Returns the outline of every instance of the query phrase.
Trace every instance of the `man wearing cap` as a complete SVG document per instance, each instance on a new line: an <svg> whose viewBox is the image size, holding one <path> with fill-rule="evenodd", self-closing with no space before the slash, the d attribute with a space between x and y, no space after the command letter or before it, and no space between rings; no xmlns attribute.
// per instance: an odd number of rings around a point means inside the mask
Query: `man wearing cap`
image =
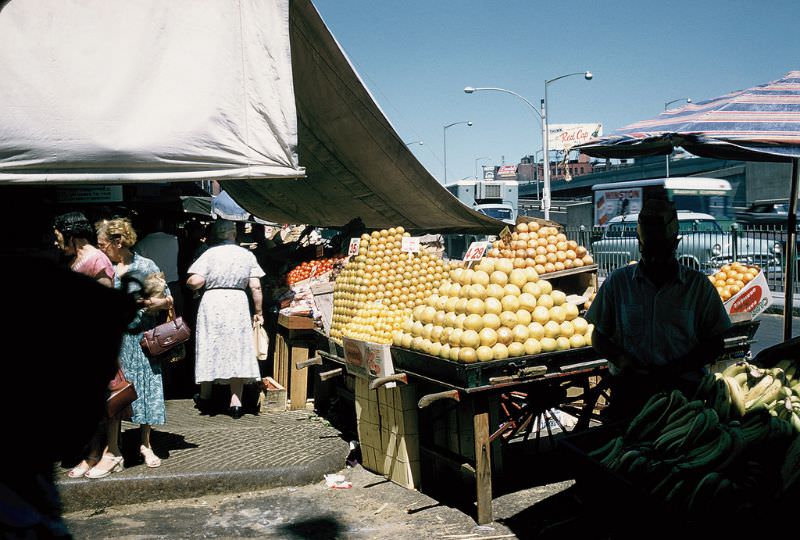
<svg viewBox="0 0 800 540"><path fill-rule="evenodd" d="M671 202L650 198L639 213L637 232L641 257L639 262L616 270L606 278L586 316L594 325L593 347L608 359L612 392L610 416L620 419L635 416L650 396L659 390L679 388L691 397L704 371L704 366L714 362L723 350L723 333L731 324L717 292L705 275L698 271L679 264L676 258L676 250L679 243L677 214Z"/></svg>

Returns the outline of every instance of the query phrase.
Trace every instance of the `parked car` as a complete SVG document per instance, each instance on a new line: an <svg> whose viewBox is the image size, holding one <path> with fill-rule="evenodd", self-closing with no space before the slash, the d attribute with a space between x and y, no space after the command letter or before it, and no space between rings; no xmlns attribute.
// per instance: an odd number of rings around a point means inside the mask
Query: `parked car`
<svg viewBox="0 0 800 540"><path fill-rule="evenodd" d="M784 198L783 200L770 200L756 201L747 208L743 210L736 210L735 215L736 221L741 224L748 225L768 225L787 226L788 210L789 204ZM797 214L800 218L800 209Z"/></svg>
<svg viewBox="0 0 800 540"><path fill-rule="evenodd" d="M732 235L723 230L712 215L701 213L678 211L680 242L677 249L677 257L680 263L699 270L710 270L717 268L730 261L734 255ZM605 270L611 270L637 260L640 256L636 231L638 218L638 213L612 218L604 229L602 239L592 244L592 252L596 263ZM736 259L744 262L750 260L768 264L777 264L780 253L780 244L764 239L743 234L737 236L736 247Z"/></svg>

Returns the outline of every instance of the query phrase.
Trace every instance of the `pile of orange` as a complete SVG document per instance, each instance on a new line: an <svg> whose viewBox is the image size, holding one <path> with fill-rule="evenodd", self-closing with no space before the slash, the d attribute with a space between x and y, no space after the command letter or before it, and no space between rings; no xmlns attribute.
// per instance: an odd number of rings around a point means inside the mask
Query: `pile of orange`
<svg viewBox="0 0 800 540"><path fill-rule="evenodd" d="M722 266L719 271L714 274L709 276L709 279L718 291L723 302L725 302L736 294L758 275L760 268L754 265L750 266L737 262Z"/></svg>
<svg viewBox="0 0 800 540"><path fill-rule="evenodd" d="M485 254L491 258L500 258L512 260L514 268L534 268L539 275L589 265L595 263L585 247L579 246L577 242L570 240L555 227L543 226L536 222L524 223L517 224L509 236L493 242L492 248Z"/></svg>

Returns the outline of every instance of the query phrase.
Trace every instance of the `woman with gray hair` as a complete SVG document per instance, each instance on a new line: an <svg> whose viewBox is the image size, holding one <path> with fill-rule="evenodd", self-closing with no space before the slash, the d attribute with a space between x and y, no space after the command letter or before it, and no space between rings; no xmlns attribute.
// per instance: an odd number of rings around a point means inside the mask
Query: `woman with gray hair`
<svg viewBox="0 0 800 540"><path fill-rule="evenodd" d="M231 394L229 414L234 418L241 418L242 392L245 381L261 379L253 342L253 325L257 322L263 322L262 311L262 294L260 280L264 273L251 252L235 244L236 228L233 222L221 220L212 226L212 239L214 246L205 251L188 269L189 277L186 285L193 290L205 289L199 306L196 324L196 349L195 380L201 387L197 400L200 407L210 402L213 383L230 385ZM251 318L247 294L245 290L248 286L251 290L255 312Z"/></svg>

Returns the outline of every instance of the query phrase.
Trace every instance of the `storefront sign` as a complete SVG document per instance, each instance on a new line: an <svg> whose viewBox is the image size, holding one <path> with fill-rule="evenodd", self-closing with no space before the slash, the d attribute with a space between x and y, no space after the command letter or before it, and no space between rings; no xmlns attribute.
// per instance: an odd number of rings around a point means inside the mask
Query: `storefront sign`
<svg viewBox="0 0 800 540"><path fill-rule="evenodd" d="M602 135L602 123L591 123L589 124L552 124L548 126L548 150L567 151L574 146L588 141Z"/></svg>
<svg viewBox="0 0 800 540"><path fill-rule="evenodd" d="M100 203L123 202L123 190L121 185L99 185L97 186L63 187L56 189L56 198L59 203L71 203L75 204L86 203Z"/></svg>
<svg viewBox="0 0 800 540"><path fill-rule="evenodd" d="M599 190L594 192L595 200L595 225L600 226L604 225L611 219L617 216L625 215L639 212L642 206L642 188L631 188L627 189L619 189Z"/></svg>
<svg viewBox="0 0 800 540"><path fill-rule="evenodd" d="M499 167L495 175L495 179L500 179L507 178L516 179L517 169L517 165L504 165Z"/></svg>

